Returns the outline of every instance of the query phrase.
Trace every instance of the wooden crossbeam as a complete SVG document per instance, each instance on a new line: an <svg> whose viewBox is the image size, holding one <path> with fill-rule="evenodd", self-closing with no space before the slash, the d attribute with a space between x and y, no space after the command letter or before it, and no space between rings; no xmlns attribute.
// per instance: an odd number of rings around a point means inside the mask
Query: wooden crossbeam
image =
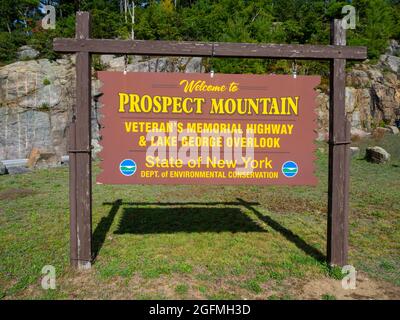
<svg viewBox="0 0 400 320"><path fill-rule="evenodd" d="M168 41L140 40L87 39L78 39L56 38L53 43L53 47L55 51L64 53L85 52L100 54L124 54L158 56L185 56L214 57L260 58L304 59L330 60L335 59L344 59L363 60L367 58L367 51L366 47L334 45L306 45L284 44L271 44L208 42Z"/></svg>

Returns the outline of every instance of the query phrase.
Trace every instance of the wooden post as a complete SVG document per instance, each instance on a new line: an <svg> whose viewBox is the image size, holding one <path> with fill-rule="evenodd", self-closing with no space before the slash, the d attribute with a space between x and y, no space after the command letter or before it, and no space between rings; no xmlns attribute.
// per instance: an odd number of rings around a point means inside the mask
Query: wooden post
<svg viewBox="0 0 400 320"><path fill-rule="evenodd" d="M91 57L89 52L76 52L76 99L75 116L70 128L70 142L69 144L70 166L70 260L72 266L84 269L91 267L92 253L91 243L92 233L92 201L91 178ZM88 39L90 35L90 16L88 12L78 12L76 16L76 39Z"/></svg>
<svg viewBox="0 0 400 320"><path fill-rule="evenodd" d="M349 154L350 132L350 126L346 117L345 106L345 84L346 76L345 71L346 59L332 59L330 65L330 98L329 121L329 158L328 203L328 220L327 243L327 256L329 264L340 266L346 265L348 252L348 221L349 201L348 197L349 189L349 174L350 158ZM331 45L346 45L346 33L342 26L342 20L333 20L331 28Z"/></svg>

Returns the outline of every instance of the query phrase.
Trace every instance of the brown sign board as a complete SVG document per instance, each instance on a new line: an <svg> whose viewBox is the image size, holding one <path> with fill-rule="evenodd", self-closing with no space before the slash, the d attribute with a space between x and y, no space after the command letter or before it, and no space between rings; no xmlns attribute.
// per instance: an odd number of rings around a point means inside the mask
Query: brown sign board
<svg viewBox="0 0 400 320"><path fill-rule="evenodd" d="M238 184L261 185L277 184L294 185L314 185L318 182L314 173L316 126L316 93L315 88L320 82L320 76L264 75L202 74L168 73L128 73L103 71L98 73L102 85L101 112L101 172L97 177L97 182L107 184L220 184L231 185Z"/></svg>

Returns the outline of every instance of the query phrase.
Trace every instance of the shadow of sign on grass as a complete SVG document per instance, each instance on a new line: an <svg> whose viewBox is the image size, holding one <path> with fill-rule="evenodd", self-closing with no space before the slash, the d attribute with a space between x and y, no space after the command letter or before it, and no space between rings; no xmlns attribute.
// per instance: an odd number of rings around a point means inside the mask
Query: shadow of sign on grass
<svg viewBox="0 0 400 320"><path fill-rule="evenodd" d="M248 216L241 208L245 208L254 213L257 218L267 224L267 226L279 233L308 255L319 261L325 261L326 258L324 254L314 247L305 242L301 237L295 234L289 229L267 215L263 214L254 207L260 203L248 202L238 198L236 202L211 202L207 203L199 202L170 202L166 203L134 202L124 202L120 199L110 203L103 203L103 205L112 205L109 214L101 219L93 234L93 248L94 258L96 258L104 242L116 215L122 206L122 216L119 222L118 227L114 234L153 234L187 232L230 232L234 233L239 232L268 232L268 229L264 229ZM215 206L224 206L223 208Z"/></svg>
<svg viewBox="0 0 400 320"><path fill-rule="evenodd" d="M113 233L118 234L130 233L133 234L143 234L172 233L183 232L187 233L194 232L229 232L233 233L242 232L267 232L255 223L237 207L227 207L223 208L209 207L179 207L169 208L165 207L147 208L123 208L122 216L119 222L118 229Z"/></svg>

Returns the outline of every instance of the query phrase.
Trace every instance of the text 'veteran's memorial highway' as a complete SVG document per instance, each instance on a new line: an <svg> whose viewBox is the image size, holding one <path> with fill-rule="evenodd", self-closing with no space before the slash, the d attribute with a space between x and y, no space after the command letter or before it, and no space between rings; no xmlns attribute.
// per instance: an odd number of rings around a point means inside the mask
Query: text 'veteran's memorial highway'
<svg viewBox="0 0 400 320"><path fill-rule="evenodd" d="M267 184L314 185L318 182L314 174L315 124L315 88L320 82L319 76L266 75L233 75L217 74L212 77L208 74L99 72L103 90L101 113L102 150L100 154L102 171L97 178L98 183L119 184Z"/></svg>

